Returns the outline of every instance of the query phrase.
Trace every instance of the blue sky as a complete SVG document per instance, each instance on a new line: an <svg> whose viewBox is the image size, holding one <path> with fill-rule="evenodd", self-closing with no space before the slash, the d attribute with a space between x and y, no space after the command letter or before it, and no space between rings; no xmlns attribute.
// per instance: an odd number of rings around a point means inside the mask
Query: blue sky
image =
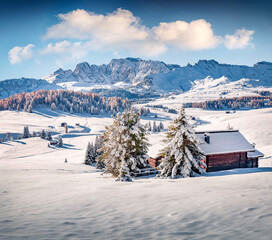
<svg viewBox="0 0 272 240"><path fill-rule="evenodd" d="M0 80L12 78L27 77L39 78L49 74L61 67L65 69L74 69L76 64L83 61L93 64L107 63L113 58L136 57L159 60L169 63L174 63L182 65L189 63L193 64L200 59L214 59L222 63L252 65L259 61L272 61L272 3L266 0L260 1L205 1L201 0L189 1L159 0L155 1L145 0L131 1L127 0L107 1L90 1L85 0L71 1L46 0L34 1L8 0L10 1L1 1L0 18L1 43L0 48Z"/></svg>

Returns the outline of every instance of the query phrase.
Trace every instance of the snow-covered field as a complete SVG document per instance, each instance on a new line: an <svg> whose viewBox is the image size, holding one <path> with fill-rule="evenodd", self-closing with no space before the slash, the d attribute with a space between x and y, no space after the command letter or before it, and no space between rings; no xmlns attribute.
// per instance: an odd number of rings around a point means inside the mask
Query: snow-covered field
<svg viewBox="0 0 272 240"><path fill-rule="evenodd" d="M222 77L218 79L215 79L208 77L204 79L194 81L194 86L188 91L180 94L174 95L164 98L160 98L152 102L151 104L156 105L161 105L168 106L172 108L179 108L181 103L196 102L200 102L218 99L221 98L229 98L247 96L260 96L256 93L259 91L272 91L272 88L268 87L252 87L252 85L247 85L248 82L254 82L248 79L243 79L234 82L230 82L226 77Z"/></svg>
<svg viewBox="0 0 272 240"><path fill-rule="evenodd" d="M95 168L82 164L88 140L93 141L96 135L103 133L105 125L111 124L111 118L82 115L74 115L43 110L30 114L5 111L0 112L0 132L1 138L9 131L14 137L23 132L24 125L29 125L30 132L44 129L51 132L54 138L61 134L64 142L64 148L48 147L48 141L36 138L11 141L0 144L0 239L165 239L271 239L272 201L272 109L261 109L246 111L238 111L233 114L227 114L223 111L207 111L196 109L187 109L187 114L196 117L195 123L197 130L212 129L226 129L228 123L235 129L239 129L250 142L255 142L257 148L266 155L260 162L260 169L238 169L207 174L203 177L170 180L155 179L151 176L136 179L131 183L116 182L109 176L103 176ZM151 144L149 154L154 157L163 146L160 141L163 137L163 133L155 133L148 136ZM162 121L166 127L175 115L158 111L158 118L147 117L143 119L143 124L151 120ZM67 122L69 126L69 133L65 134L60 122ZM69 163L63 163L66 157Z"/></svg>

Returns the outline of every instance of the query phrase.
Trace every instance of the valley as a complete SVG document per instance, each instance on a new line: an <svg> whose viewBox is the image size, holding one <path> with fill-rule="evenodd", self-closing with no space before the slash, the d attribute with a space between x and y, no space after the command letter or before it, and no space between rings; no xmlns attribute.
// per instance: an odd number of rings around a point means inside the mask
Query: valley
<svg viewBox="0 0 272 240"><path fill-rule="evenodd" d="M259 162L259 168L245 169L236 169L212 173L202 177L183 179L155 179L154 176L135 178L132 183L115 182L111 175L103 175L93 166L83 165L85 152L88 141L94 141L95 137L105 131L105 126L112 123L111 115L93 116L86 114L73 114L45 109L40 109L32 113L9 111L0 111L1 136L8 131L13 135L21 134L24 126L28 124L30 132L43 130L52 132L53 139L61 134L64 144L62 148L52 146L48 148L48 141L38 137L5 142L0 144L0 203L1 207L0 230L2 239L43 239L49 237L55 239L88 239L91 234L97 239L132 239L136 237L140 239L154 238L159 239L173 238L184 239L196 238L227 239L240 235L245 239L268 239L271 234L270 222L272 217L270 205L271 198L272 144L272 134L270 125L272 118L271 109L260 109L245 111L238 111L234 114L227 114L223 111L211 111L196 109L186 109L187 115L196 117L190 122L196 126L196 130L225 129L228 124L237 129L251 142L256 143L256 147L266 155ZM141 119L143 124L154 120L163 122L165 129L176 115L158 110L152 111L150 115ZM149 155L155 157L164 145L161 141L164 137L164 131L159 133L151 133L147 136L150 143ZM59 125L67 121L69 133L65 133L64 128ZM240 223L247 219L247 224L241 227ZM155 112L159 117L154 118ZM66 157L68 162L64 162Z"/></svg>

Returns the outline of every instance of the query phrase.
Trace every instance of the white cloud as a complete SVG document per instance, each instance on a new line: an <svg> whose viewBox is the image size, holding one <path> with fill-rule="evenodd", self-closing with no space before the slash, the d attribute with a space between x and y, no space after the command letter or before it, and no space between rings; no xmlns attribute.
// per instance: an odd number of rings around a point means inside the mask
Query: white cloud
<svg viewBox="0 0 272 240"><path fill-rule="evenodd" d="M214 35L212 28L210 23L209 23L203 19L192 21L188 23L184 21L179 21L167 23L163 22L158 27L154 27L153 30L156 35L161 42L177 47L188 50L197 50L208 49L216 47L220 42L220 37Z"/></svg>
<svg viewBox="0 0 272 240"><path fill-rule="evenodd" d="M70 41L65 40L65 41L58 42L54 44L50 43L48 44L46 48L41 51L42 54L46 54L55 53L57 54L66 52L71 46L72 45Z"/></svg>
<svg viewBox="0 0 272 240"><path fill-rule="evenodd" d="M92 41L84 41L86 42L81 41L77 42L73 42L66 40L54 43L50 43L43 49L39 52L43 55L50 54L64 55L67 58L72 58L72 59L76 58L79 59L87 55L91 50L94 51L100 49L99 45Z"/></svg>
<svg viewBox="0 0 272 240"><path fill-rule="evenodd" d="M23 61L24 60L29 59L33 57L33 52L32 48L36 47L34 46L36 45L30 44L27 45L23 47L17 46L14 47L8 52L9 58L10 63L13 64L19 63Z"/></svg>
<svg viewBox="0 0 272 240"><path fill-rule="evenodd" d="M252 39L252 35L254 34L254 31L250 30L247 30L243 28L238 30L232 35L226 35L225 38L225 46L229 49L239 49L247 47Z"/></svg>
<svg viewBox="0 0 272 240"><path fill-rule="evenodd" d="M152 32L145 26L141 24L140 19L134 16L130 11L122 9L118 9L112 13L105 15L100 15L82 10L77 10L64 14L59 15L61 22L48 28L47 33L43 38L47 39L51 38L56 39L63 39L67 38L72 39L91 40L100 46L109 50L128 50L134 53L145 55L157 55L165 51L166 47L161 43L154 39Z"/></svg>
<svg viewBox="0 0 272 240"><path fill-rule="evenodd" d="M118 43L137 40L142 40L146 39L148 35L144 26L140 24L140 19L134 16L130 11L122 9L118 9L115 11L107 15L100 15L93 13L88 12L84 10L77 10L70 12L66 14L60 14L58 15L62 22L53 26L49 28L45 37L46 38L70 38L87 39L91 38L98 39L104 42L114 43L114 42Z"/></svg>
<svg viewBox="0 0 272 240"><path fill-rule="evenodd" d="M36 52L40 55L53 54L60 55L64 58L68 59L79 59L85 56L91 51L110 51L120 54L129 52L131 56L156 56L167 51L167 47L172 47L187 50L199 50L215 48L221 44L225 44L228 49L243 48L249 45L254 31L243 29L237 30L234 35L219 36L214 34L211 24L204 19L200 19L189 22L182 21L168 22L162 22L157 26L150 28L142 24L140 18L136 17L128 10L118 9L112 13L104 15L77 9L67 13L58 15L60 22L48 28L44 39L63 39L55 43L50 43L45 47ZM29 44L24 47L16 46L9 51L9 59L11 64L19 63L26 59L33 57L33 44Z"/></svg>
<svg viewBox="0 0 272 240"><path fill-rule="evenodd" d="M90 50L94 50L96 45L101 49L121 52L123 50L128 50L132 53L139 55L159 55L167 50L167 46L171 46L187 50L201 50L214 48L223 43L230 49L246 47L249 43L254 32L244 29L238 30L234 35L218 36L214 34L211 24L203 19L196 20L189 22L182 21L168 22L170 23L163 22L153 28L149 28L142 24L140 18L134 16L132 12L120 8L115 11L106 15L97 14L83 10L78 10L72 11L66 14L59 14L60 23L52 26L47 29L47 34L43 37L46 39L78 39L91 42L94 48ZM63 46L48 46L48 48L54 48L54 52L62 51ZM89 51L83 43L81 46L85 51ZM69 44L65 41L60 44Z"/></svg>

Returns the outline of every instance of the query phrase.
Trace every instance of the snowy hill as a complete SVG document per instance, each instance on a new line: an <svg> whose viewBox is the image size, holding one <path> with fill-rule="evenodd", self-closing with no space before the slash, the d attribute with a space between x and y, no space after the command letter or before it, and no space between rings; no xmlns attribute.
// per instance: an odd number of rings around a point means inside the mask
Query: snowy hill
<svg viewBox="0 0 272 240"><path fill-rule="evenodd" d="M194 65L187 64L187 66L178 68L172 71L165 73L150 76L149 78L156 90L157 89L172 91L176 91L180 90L187 91L193 88L193 87L201 85L205 88L205 84L206 82L210 84L210 81L200 81L208 78L213 80L220 79L220 85L225 85L230 82L234 82L243 79L247 79L242 86L245 87L257 87L261 86L270 87L272 86L272 63L266 62L262 62L256 63L253 67L236 65L221 64L213 60L201 60Z"/></svg>
<svg viewBox="0 0 272 240"><path fill-rule="evenodd" d="M170 65L160 61L144 60L137 58L127 58L123 59L114 59L108 64L98 65L89 65L86 61L77 65L74 71L59 69L52 74L45 77L39 82L32 80L34 85L33 88L35 90L44 88L51 89L61 88L78 91L102 91L104 94L113 95L121 90L124 94L128 96L132 93L137 95L146 96L161 94L167 94L170 92L175 92L179 93L197 89L197 91L205 90L211 87L216 91L220 85L223 93L226 89L231 92L235 89L235 91L242 91L245 89L255 89L261 87L272 87L272 63L268 62L259 62L252 66L221 64L214 60L201 60L194 65L189 64L183 67L176 65ZM11 82L1 83L0 87L0 97L24 91L15 87L10 94L8 90ZM15 81L17 85L19 84L24 85L25 79L17 79L8 81ZM31 83L27 83L30 85L25 91L32 89Z"/></svg>
<svg viewBox="0 0 272 240"><path fill-rule="evenodd" d="M48 81L40 79L25 78L21 78L19 79L11 79L3 81L0 81L0 98L6 98L12 95L21 93L26 92L31 92L43 89L48 90L53 90L62 89L62 87L57 85L53 83L49 83Z"/></svg>
<svg viewBox="0 0 272 240"><path fill-rule="evenodd" d="M196 130L225 129L229 122L235 129L239 129L250 142L255 142L258 149L264 153L265 157L261 159L259 168L245 169L236 169L211 173L201 177L182 179L155 179L154 176L137 178L132 183L116 182L108 175L102 175L95 167L82 164L85 154L87 143L94 140L97 134L101 134L112 121L110 117L99 117L41 109L33 113L9 111L0 111L0 135L5 137L7 130L14 136L22 133L24 126L28 125L30 131L39 132L43 129L52 133L53 138L63 135L64 148L48 147L48 141L39 137L5 142L0 144L0 223L0 239L6 240L13 239L154 239L162 240L169 239L223 239L249 239L271 239L271 226L272 216L271 207L272 139L271 126L272 114L270 109L257 109L249 111L239 111L235 114L226 114L221 111L207 111L196 109L186 110L188 115L196 116L196 121L203 124L198 126ZM148 134L150 145L149 155L155 156L163 146L160 141L164 136L164 132ZM157 121L163 121L166 127L176 115L159 111ZM67 135L59 123L66 122L70 126ZM142 120L144 124L155 118L145 117ZM68 162L64 163L66 157ZM89 130L84 132L84 128Z"/></svg>

